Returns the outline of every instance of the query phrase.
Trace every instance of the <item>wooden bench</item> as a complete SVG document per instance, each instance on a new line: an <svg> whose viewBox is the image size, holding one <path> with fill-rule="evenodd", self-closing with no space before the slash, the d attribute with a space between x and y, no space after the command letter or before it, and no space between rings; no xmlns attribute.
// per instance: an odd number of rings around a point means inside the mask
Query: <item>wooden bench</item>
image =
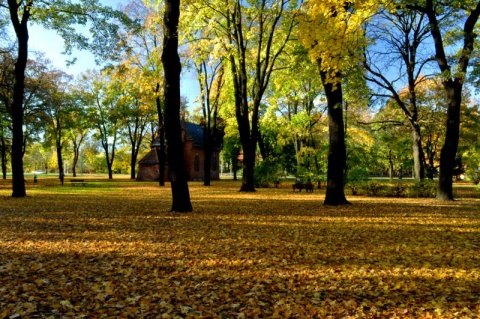
<svg viewBox="0 0 480 319"><path fill-rule="evenodd" d="M300 193L304 188L306 191L307 192L311 192L313 193L314 186L313 185L311 182L304 183L300 182L295 182L297 183L292 184L292 188L295 193L295 190L298 189Z"/></svg>
<svg viewBox="0 0 480 319"><path fill-rule="evenodd" d="M82 186L86 186L86 183L84 179L71 179L70 181L73 187L74 186L77 184L80 184L81 182Z"/></svg>

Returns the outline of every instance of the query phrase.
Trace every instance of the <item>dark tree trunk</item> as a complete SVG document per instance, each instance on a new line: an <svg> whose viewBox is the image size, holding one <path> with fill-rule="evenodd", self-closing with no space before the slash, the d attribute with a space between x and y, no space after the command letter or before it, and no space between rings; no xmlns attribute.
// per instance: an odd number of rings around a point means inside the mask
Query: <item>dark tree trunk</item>
<svg viewBox="0 0 480 319"><path fill-rule="evenodd" d="M57 160L59 172L59 179L62 185L64 184L64 171L62 153L62 146L60 145L59 144L57 140L56 152L57 150Z"/></svg>
<svg viewBox="0 0 480 319"><path fill-rule="evenodd" d="M7 148L5 138L3 135L1 138L1 157L2 175L3 179L6 179L7 175Z"/></svg>
<svg viewBox="0 0 480 319"><path fill-rule="evenodd" d="M442 200L453 200L453 170L455 166L455 160L458 147L460 124L460 111L462 86L458 83L450 83L449 87L446 84L447 105L446 132L445 141L440 154L440 170L438 187L437 192L437 199Z"/></svg>
<svg viewBox="0 0 480 319"><path fill-rule="evenodd" d="M157 153L157 158L159 165L159 186L165 186L165 165L166 161L165 142L165 136L164 121L160 98L157 94L156 100L156 104L158 117L158 136L160 144L160 147L156 149ZM156 92L158 93L160 85L157 82L157 87Z"/></svg>
<svg viewBox="0 0 480 319"><path fill-rule="evenodd" d="M208 134L210 136L209 137L204 138L205 143L204 144L205 148L204 149L204 156L205 154L204 161L204 186L210 186L211 184L211 178L210 174L212 166L212 158L213 154L212 149L211 135L210 130L206 130L204 127L204 134Z"/></svg>
<svg viewBox="0 0 480 319"><path fill-rule="evenodd" d="M73 177L76 177L77 175L76 166L78 163L79 158L80 154L80 147L84 139L84 135L83 134L78 142L77 142L76 138L74 138L73 143L74 156L73 159L73 170L72 168ZM79 171L82 173L82 170Z"/></svg>
<svg viewBox="0 0 480 319"><path fill-rule="evenodd" d="M430 31L435 49L435 58L444 79L443 84L446 96L447 112L445 140L440 156L440 173L437 191L437 200L453 200L453 172L458 144L460 128L460 115L461 95L465 76L477 36L475 30L475 26L480 16L480 1L477 2L475 8L469 11L463 27L463 46L459 53L457 60L457 67L454 73L444 48L444 39L441 29L441 23L436 17L441 15L436 10L438 8L433 0L427 0L424 7L418 6L412 6L411 8L425 13L429 19L430 27Z"/></svg>
<svg viewBox="0 0 480 319"><path fill-rule="evenodd" d="M10 17L16 34L18 45L18 55L14 70L15 80L12 107L12 161L12 197L26 197L26 192L23 165L23 145L24 141L23 132L23 111L25 80L25 73L28 56L28 42L29 36L27 24L30 16L32 1L30 0L25 4L21 21L18 15L19 5L16 0L8 0L8 4L10 13Z"/></svg>
<svg viewBox="0 0 480 319"><path fill-rule="evenodd" d="M329 121L329 149L328 160L326 196L324 201L324 205L340 205L349 204L344 193L344 174L346 159L346 152L342 105L343 99L341 86L339 83L335 86L327 82L325 73L321 71L321 76L327 100L328 115Z"/></svg>
<svg viewBox="0 0 480 319"><path fill-rule="evenodd" d="M132 151L130 163L131 169L130 168L131 172L130 177L131 179L135 179L136 177L136 168L137 154L133 154L135 153Z"/></svg>
<svg viewBox="0 0 480 319"><path fill-rule="evenodd" d="M181 66L178 54L178 26L180 11L180 0L165 0L165 6L164 21L165 29L162 58L162 62L164 69L164 80L165 131L167 146L167 156L172 193L172 204L171 211L178 212L189 212L193 210L191 204L187 179L183 149L182 133L180 123L180 78Z"/></svg>

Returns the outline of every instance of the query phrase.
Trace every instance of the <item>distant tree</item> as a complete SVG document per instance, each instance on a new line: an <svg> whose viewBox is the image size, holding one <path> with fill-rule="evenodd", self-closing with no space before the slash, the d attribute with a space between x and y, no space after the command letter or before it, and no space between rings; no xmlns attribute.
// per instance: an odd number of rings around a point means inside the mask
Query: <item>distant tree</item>
<svg viewBox="0 0 480 319"><path fill-rule="evenodd" d="M83 88L82 97L82 101L86 107L89 121L95 128L95 132L94 136L101 144L104 151L106 167L107 167L109 179L113 178L112 166L115 159L115 152L120 133L121 115L118 109L121 92L117 91L107 73L100 74L95 72L90 72L82 75L82 82Z"/></svg>
<svg viewBox="0 0 480 319"><path fill-rule="evenodd" d="M367 51L364 65L368 72L366 79L377 88L373 90L376 97L386 97L393 100L402 111L410 126L412 138L412 149L414 164L414 174L417 182L423 181L425 174L425 157L422 144L421 124L419 117L419 108L417 96L417 87L425 78L424 74L432 59L427 49L429 45L425 42L429 35L429 24L425 14L409 11L398 10L392 13L382 12L367 27L369 37L376 40L375 45L371 45ZM396 83L406 83L405 87L395 87Z"/></svg>
<svg viewBox="0 0 480 319"><path fill-rule="evenodd" d="M43 24L47 28L57 30L65 40L66 52L71 52L72 47L76 46L82 49L89 48L98 55L106 57L112 47L110 40L116 39L118 26L106 22L111 19L123 17L114 11L99 5L97 0L87 0L77 3L66 0L62 1L18 0L8 0L0 3L0 9L8 10L17 41L17 52L14 72L15 78L11 110L12 132L12 197L26 197L26 192L24 180L23 162L24 140L23 136L25 76L27 68L29 31L27 24L31 21ZM75 24L85 25L90 21L94 26L90 28L95 40L94 46L90 46L87 38L75 30Z"/></svg>
<svg viewBox="0 0 480 319"><path fill-rule="evenodd" d="M60 71L49 71L48 81L45 81L43 87L44 95L43 99L42 116L49 124L46 128L47 137L54 141L53 143L57 154L57 161L59 177L63 184L64 171L63 154L66 142L68 143L67 135L70 128L74 125L74 121L71 116L71 111L73 111L75 106L72 95L70 94L68 84L71 79L71 77Z"/></svg>

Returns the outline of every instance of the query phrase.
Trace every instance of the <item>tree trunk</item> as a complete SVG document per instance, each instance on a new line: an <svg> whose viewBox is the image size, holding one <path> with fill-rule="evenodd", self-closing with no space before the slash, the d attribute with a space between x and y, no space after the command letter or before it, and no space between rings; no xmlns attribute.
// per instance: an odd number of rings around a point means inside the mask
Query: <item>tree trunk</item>
<svg viewBox="0 0 480 319"><path fill-rule="evenodd" d="M205 140L204 156L205 154L204 161L204 186L210 186L211 184L211 178L210 174L211 170L212 156L213 152L212 151L211 139L207 139L209 141ZM206 134L210 134L208 131L207 133L203 133Z"/></svg>
<svg viewBox="0 0 480 319"><path fill-rule="evenodd" d="M112 168L113 164L112 162L107 160L107 164L108 176L109 179L113 179L113 172Z"/></svg>
<svg viewBox="0 0 480 319"><path fill-rule="evenodd" d="M165 133L164 124L163 111L162 111L160 98L157 94L156 100L156 104L158 117L158 136L160 144L160 147L156 149L157 153L157 158L159 165L159 186L165 186L165 166L166 162L165 149ZM159 90L159 84L157 83L156 94Z"/></svg>
<svg viewBox="0 0 480 319"><path fill-rule="evenodd" d="M178 26L180 11L180 0L165 0L164 24L165 28L162 57L162 62L164 69L164 81L165 131L167 146L167 156L172 193L172 204L171 211L178 212L188 212L192 211L185 167L185 160L183 150L183 145L181 128L180 123L180 78L181 66L178 54Z"/></svg>
<svg viewBox="0 0 480 319"><path fill-rule="evenodd" d="M60 145L59 144L57 140L56 152L57 150L57 160L59 172L59 179L62 185L64 184L64 171L62 153L62 146Z"/></svg>
<svg viewBox="0 0 480 319"><path fill-rule="evenodd" d="M338 83L336 87L330 83L326 83L326 74L321 70L321 76L327 100L328 115L329 121L329 151L328 160L326 196L324 201L324 205L340 205L349 204L344 193L344 174L346 159L346 152L342 105L343 99L341 85Z"/></svg>
<svg viewBox="0 0 480 319"><path fill-rule="evenodd" d="M134 150L135 145L132 145L132 150L130 163L131 169L130 177L131 179L135 179L136 177L136 165L137 155L135 151Z"/></svg>
<svg viewBox="0 0 480 319"><path fill-rule="evenodd" d="M28 56L28 42L29 36L27 23L30 15L31 4L31 0L25 4L25 9L22 16L22 20L19 21L18 13L19 7L16 0L8 0L11 21L14 27L17 39L18 47L18 55L14 71L15 80L12 107L12 152L11 156L12 168L12 197L26 197L26 192L23 165L23 145L24 141L23 130L23 111L25 80L25 73Z"/></svg>
<svg viewBox="0 0 480 319"><path fill-rule="evenodd" d="M5 179L6 179L7 175L7 148L5 138L3 135L1 138L1 160L2 174L2 178Z"/></svg>
<svg viewBox="0 0 480 319"><path fill-rule="evenodd" d="M461 84L449 80L448 82L444 83L446 92L447 100L446 134L444 144L441 150L440 157L440 170L438 187L437 192L437 199L442 200L453 200L453 171L455 164L455 159L458 147L460 124L461 93L462 89Z"/></svg>
<svg viewBox="0 0 480 319"><path fill-rule="evenodd" d="M414 169L414 177L416 182L422 181L425 177L424 160L424 156L421 139L421 133L419 124L412 125L411 126L413 142L412 145L413 149Z"/></svg>

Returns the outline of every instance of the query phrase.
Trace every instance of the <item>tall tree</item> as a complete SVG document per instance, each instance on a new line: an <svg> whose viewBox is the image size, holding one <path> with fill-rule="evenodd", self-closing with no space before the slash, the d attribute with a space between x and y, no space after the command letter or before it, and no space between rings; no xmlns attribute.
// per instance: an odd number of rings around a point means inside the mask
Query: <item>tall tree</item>
<svg viewBox="0 0 480 319"><path fill-rule="evenodd" d="M163 53L161 58L164 70L164 84L163 89L164 95L165 117L165 129L167 145L167 156L172 194L172 204L171 211L178 212L189 212L193 210L191 203L185 166L185 161L183 149L182 133L180 119L180 81L181 65L178 53L178 28L180 12L180 0L165 0L164 29Z"/></svg>
<svg viewBox="0 0 480 319"><path fill-rule="evenodd" d="M68 90L68 82L71 81L71 77L60 71L55 71L53 70L49 72L48 82L44 83L43 112L44 117L49 124L46 130L47 134L53 140L57 155L57 162L59 173L59 177L63 184L64 173L63 152L65 145L67 142L67 133L70 127L74 124L71 115L71 111L73 111L73 97Z"/></svg>
<svg viewBox="0 0 480 319"><path fill-rule="evenodd" d="M422 138L417 95L417 86L425 78L424 74L432 59L425 40L429 35L429 25L425 15L415 12L398 10L392 13L385 11L379 14L368 26L368 36L375 39L375 45L371 45L367 52L364 64L368 72L367 78L377 89L375 95L392 99L403 112L408 121L411 130L415 180L419 182L424 179L425 173L424 163L425 159L422 143ZM406 98L401 96L405 88L394 86L398 82L406 84Z"/></svg>
<svg viewBox="0 0 480 319"><path fill-rule="evenodd" d="M358 72L357 67L361 60L361 50L366 44L363 26L373 15L377 11L379 4L369 0L345 1L329 1L311 0L306 2L305 11L302 22L302 29L301 36L304 44L310 52L311 59L317 62L326 97L329 121L329 146L326 195L324 205L340 205L349 203L345 197L344 190L344 173L346 160L345 135L343 117L343 98L342 81L348 72Z"/></svg>
<svg viewBox="0 0 480 319"><path fill-rule="evenodd" d="M87 106L87 110L90 123L92 123L96 129L95 138L100 141L104 151L106 167L107 167L109 179L113 179L113 171L112 169L115 158L116 145L120 134L120 126L121 114L119 114L119 108L121 92L118 92L114 84L108 76L107 71L102 74L90 72L82 76L82 82L85 87L83 90L83 103Z"/></svg>
<svg viewBox="0 0 480 319"><path fill-rule="evenodd" d="M219 61L212 65L205 60L194 64L197 71L199 84L201 91L200 97L203 117L202 120L204 148L204 186L210 186L211 182L211 169L213 153L214 149L220 146L224 134L221 120L218 115L219 114L221 90L224 82L223 75L224 77L223 61Z"/></svg>
<svg viewBox="0 0 480 319"><path fill-rule="evenodd" d="M97 0L87 0L77 3L66 0L59 1L21 0L9 0L1 3L0 7L8 10L17 41L17 58L14 71L15 79L11 116L12 116L12 197L26 197L26 191L24 182L23 159L23 116L25 81L25 72L27 67L29 34L28 25L30 20L41 23L48 28L57 30L65 38L66 52L70 52L74 46L84 49L89 48L95 48L94 52L103 58L107 57L112 47L110 40L117 37L117 26L106 22L112 18L123 17L114 11L99 5ZM88 21L95 25L90 30L94 36L94 47L91 47L87 38L75 30L75 24L86 25Z"/></svg>
<svg viewBox="0 0 480 319"><path fill-rule="evenodd" d="M442 76L442 81L445 92L445 97L447 105L446 130L444 143L441 150L440 159L440 172L437 193L437 200L453 200L453 176L460 133L460 122L461 98L468 66L473 53L477 36L476 27L480 14L480 1L451 1L445 2L433 0L420 1L406 1L406 8L425 14L430 24L430 33L435 47L435 58ZM453 33L457 34L455 38L464 43L457 42L459 50L454 57L448 55L448 50L447 46L449 42L446 37ZM450 15L448 23L441 21L445 15Z"/></svg>
<svg viewBox="0 0 480 319"><path fill-rule="evenodd" d="M123 59L129 67L137 69L138 73L136 79L143 100L146 102L146 97L148 96L152 104L156 107L158 119L156 125L156 135L152 136L159 142L159 147L156 148L159 165L159 186L165 186L165 167L166 161L165 138L164 119L163 94L162 90L163 80L163 69L161 59L163 31L163 23L158 22L162 15L163 5L159 5L157 1L151 0L132 0L125 8L125 12L130 18L140 22L139 27L128 34L127 41L127 45L130 49L126 53Z"/></svg>
<svg viewBox="0 0 480 319"><path fill-rule="evenodd" d="M240 0L231 0L227 1L194 1L190 7L190 17L200 20L195 26L202 30L203 37L198 41L214 42L212 53L215 56L222 56L228 62L233 85L235 115L237 122L243 153L243 171L241 191L249 192L255 191L254 182L254 171L259 131L259 115L261 103L279 58L284 51L286 44L290 41L292 32L296 24L297 2L288 0L256 0L248 3Z"/></svg>

